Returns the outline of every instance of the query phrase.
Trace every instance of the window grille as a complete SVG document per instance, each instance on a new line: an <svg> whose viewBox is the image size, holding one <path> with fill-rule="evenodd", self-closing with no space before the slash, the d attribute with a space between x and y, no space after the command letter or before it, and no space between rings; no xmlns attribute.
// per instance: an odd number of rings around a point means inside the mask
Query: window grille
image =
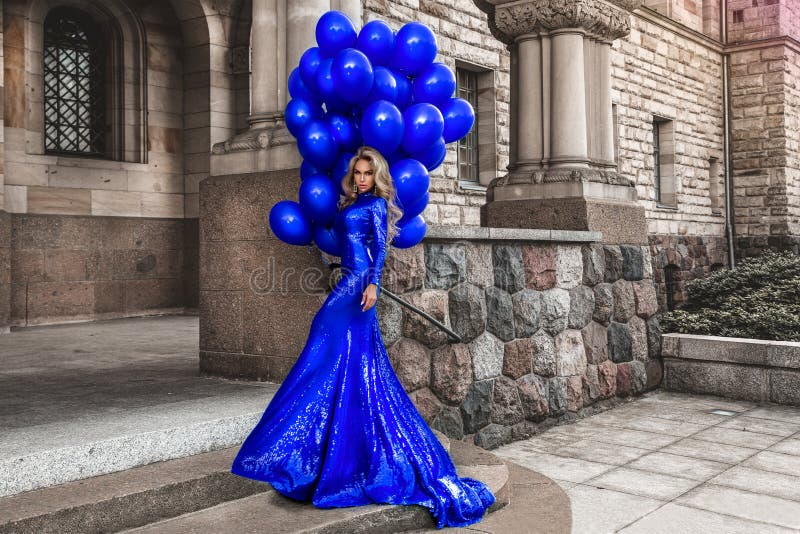
<svg viewBox="0 0 800 534"><path fill-rule="evenodd" d="M477 101L478 73L467 69L457 68L457 96L469 102L475 111L476 121L475 125L467 135L458 141L457 147L458 171L458 176L460 180L475 182L479 182L478 153L478 129L477 120L478 110Z"/></svg>
<svg viewBox="0 0 800 534"><path fill-rule="evenodd" d="M45 152L91 156L101 156L105 154L105 49L100 31L88 15L77 9L60 7L52 9L45 20L43 62L44 90Z"/></svg>

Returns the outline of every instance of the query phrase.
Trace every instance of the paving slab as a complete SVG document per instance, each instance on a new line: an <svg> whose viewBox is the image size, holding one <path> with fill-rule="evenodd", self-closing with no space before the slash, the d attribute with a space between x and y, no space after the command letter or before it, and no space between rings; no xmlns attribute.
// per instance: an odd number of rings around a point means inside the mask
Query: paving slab
<svg viewBox="0 0 800 534"><path fill-rule="evenodd" d="M669 501L688 491L700 483L696 481L662 474L643 471L627 468L618 468L600 475L590 480L585 484L664 501Z"/></svg>
<svg viewBox="0 0 800 534"><path fill-rule="evenodd" d="M557 449L553 453L554 455L591 461L615 465L623 465L648 453L648 450L628 446L623 448L618 445L606 443L589 439L584 439Z"/></svg>
<svg viewBox="0 0 800 534"><path fill-rule="evenodd" d="M710 511L759 522L795 529L800 529L800 503L784 499L711 484L705 484L680 497L676 502Z"/></svg>
<svg viewBox="0 0 800 534"><path fill-rule="evenodd" d="M750 417L756 417L779 421L783 421L796 424L800 424L800 409L791 407L771 405L753 408L746 414Z"/></svg>
<svg viewBox="0 0 800 534"><path fill-rule="evenodd" d="M763 451L746 460L742 465L758 469L795 476L800 476L800 457L769 451Z"/></svg>
<svg viewBox="0 0 800 534"><path fill-rule="evenodd" d="M782 421L752 417L744 415L719 423L718 428L728 428L743 431L787 437L792 435L800 431L800 424Z"/></svg>
<svg viewBox="0 0 800 534"><path fill-rule="evenodd" d="M794 534L795 530L720 514L677 504L670 503L619 531L620 534L706 534L713 533L736 534Z"/></svg>
<svg viewBox="0 0 800 534"><path fill-rule="evenodd" d="M571 501L573 516L573 534L590 534L613 533L664 505L662 501L607 489L578 484L567 490L567 494Z"/></svg>
<svg viewBox="0 0 800 534"><path fill-rule="evenodd" d="M657 450L680 440L681 438L677 436L623 428L596 434L592 436L593 440L620 446L630 446L640 449L651 450Z"/></svg>
<svg viewBox="0 0 800 534"><path fill-rule="evenodd" d="M686 456L731 464L737 464L758 453L759 449L743 447L718 443L708 444L711 442L690 438L686 438L670 445L662 449L662 452L678 455Z"/></svg>
<svg viewBox="0 0 800 534"><path fill-rule="evenodd" d="M659 451L642 457L630 462L628 466L635 469L698 481L705 481L730 468L729 464L707 460L671 454Z"/></svg>
<svg viewBox="0 0 800 534"><path fill-rule="evenodd" d="M583 482L615 467L611 465L543 453L529 456L516 456L513 461L524 467L534 470L556 480L572 482ZM506 453L502 447L492 451L502 458L506 458Z"/></svg>
<svg viewBox="0 0 800 534"><path fill-rule="evenodd" d="M693 435L692 437L698 440L715 443L719 443L757 449L764 449L782 440L781 436L776 436L772 434L765 434L719 427L713 427L704 430Z"/></svg>
<svg viewBox="0 0 800 534"><path fill-rule="evenodd" d="M800 477L750 468L742 465L732 467L708 481L713 484L731 487L751 492L773 496L800 502Z"/></svg>
<svg viewBox="0 0 800 534"><path fill-rule="evenodd" d="M775 452L796 456L800 456L800 439L793 438L781 441L770 447L768 450Z"/></svg>

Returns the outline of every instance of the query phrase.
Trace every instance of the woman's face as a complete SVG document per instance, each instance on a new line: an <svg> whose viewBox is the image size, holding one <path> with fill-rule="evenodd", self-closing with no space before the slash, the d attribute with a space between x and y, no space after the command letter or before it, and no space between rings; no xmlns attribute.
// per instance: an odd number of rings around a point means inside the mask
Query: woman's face
<svg viewBox="0 0 800 534"><path fill-rule="evenodd" d="M371 162L361 159L355 163L353 177L359 193L371 190L374 186L375 182L374 172L372 168Z"/></svg>

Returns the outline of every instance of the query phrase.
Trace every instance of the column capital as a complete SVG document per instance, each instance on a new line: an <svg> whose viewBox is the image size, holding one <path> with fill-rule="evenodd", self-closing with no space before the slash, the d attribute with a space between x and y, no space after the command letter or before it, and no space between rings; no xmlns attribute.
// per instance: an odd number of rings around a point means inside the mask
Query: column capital
<svg viewBox="0 0 800 534"><path fill-rule="evenodd" d="M630 12L641 5L641 0L475 0L476 5L489 15L489 24L493 34L500 40L508 44L513 43L514 39L520 36L565 28L583 28L588 33L600 38L613 40L628 35L630 31Z"/></svg>

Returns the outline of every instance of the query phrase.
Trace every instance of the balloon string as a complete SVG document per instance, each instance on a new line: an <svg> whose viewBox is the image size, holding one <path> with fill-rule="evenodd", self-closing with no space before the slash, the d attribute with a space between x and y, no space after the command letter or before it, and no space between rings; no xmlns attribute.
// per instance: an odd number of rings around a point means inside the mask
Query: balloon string
<svg viewBox="0 0 800 534"><path fill-rule="evenodd" d="M379 296L385 294L390 298L403 306L420 315L439 329L447 334L450 342L460 343L462 340L461 336L436 319L432 316L396 295L391 292L382 286ZM320 251L320 257L325 265L329 267L331 272L338 268L341 269L341 264L329 261Z"/></svg>

